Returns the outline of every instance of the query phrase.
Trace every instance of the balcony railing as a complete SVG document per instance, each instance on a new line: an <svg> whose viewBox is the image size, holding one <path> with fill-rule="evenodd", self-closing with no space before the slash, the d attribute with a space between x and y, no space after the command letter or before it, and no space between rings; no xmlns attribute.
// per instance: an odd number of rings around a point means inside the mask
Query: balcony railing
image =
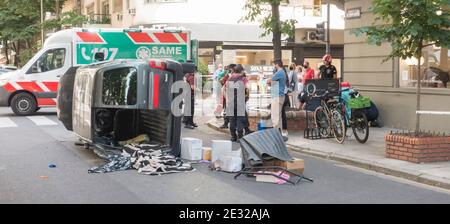
<svg viewBox="0 0 450 224"><path fill-rule="evenodd" d="M294 6L296 15L297 16L318 17L322 17L322 5L297 5L299 6Z"/></svg>
<svg viewBox="0 0 450 224"><path fill-rule="evenodd" d="M88 21L89 24L111 24L111 15L109 14L92 14L88 16L89 20Z"/></svg>

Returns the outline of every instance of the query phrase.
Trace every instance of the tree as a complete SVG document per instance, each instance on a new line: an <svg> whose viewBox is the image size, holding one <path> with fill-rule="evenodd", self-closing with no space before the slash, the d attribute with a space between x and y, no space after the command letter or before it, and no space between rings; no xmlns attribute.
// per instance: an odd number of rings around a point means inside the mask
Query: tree
<svg viewBox="0 0 450 224"><path fill-rule="evenodd" d="M421 108L421 60L423 48L433 45L439 46L447 48L450 46L450 15L449 10L450 0L373 0L370 10L376 17L373 26L356 29L352 32L359 36L366 33L368 42L379 46L384 42L391 42L392 51L385 61L395 58L400 58L405 59L415 57L419 59L417 80L417 102L416 109L418 112ZM416 133L420 132L420 115L416 114Z"/></svg>
<svg viewBox="0 0 450 224"><path fill-rule="evenodd" d="M43 25L45 29L52 30L50 29L59 30L63 27L66 26L72 27L75 26L81 27L84 23L88 22L88 17L78 14L78 12L74 11L70 11L68 12L64 12L57 15L54 19L47 21L45 21Z"/></svg>
<svg viewBox="0 0 450 224"><path fill-rule="evenodd" d="M261 36L266 36L272 33L273 35L274 59L282 59L281 38L283 34L293 37L295 32L295 24L298 22L294 19L291 19L283 21L280 20L280 12L279 8L281 3L289 3L289 0L247 0L243 9L247 11L247 15L243 16L240 21L248 21L253 22L257 21L261 23L260 26L265 31Z"/></svg>

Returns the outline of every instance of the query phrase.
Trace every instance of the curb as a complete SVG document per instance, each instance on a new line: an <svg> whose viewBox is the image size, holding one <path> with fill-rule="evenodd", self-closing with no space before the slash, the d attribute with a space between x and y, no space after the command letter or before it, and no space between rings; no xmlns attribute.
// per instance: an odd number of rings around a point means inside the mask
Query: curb
<svg viewBox="0 0 450 224"><path fill-rule="evenodd" d="M373 171L380 173L409 180L428 185L445 189L450 190L450 183L440 181L429 178L422 177L422 174L418 174L412 173L406 171L402 171L387 167L378 165L361 160L349 157L330 154L315 151L310 149L306 149L296 146L288 145L288 149L300 153L320 158L328 160L331 160L344 163L353 166Z"/></svg>
<svg viewBox="0 0 450 224"><path fill-rule="evenodd" d="M450 191L450 182L444 182L430 178L423 177L421 173L413 173L399 170L391 168L384 166L378 165L368 162L350 157L331 154L325 153L288 144L288 149L299 153L319 158L340 162L356 167L380 173L409 180L428 185L445 189ZM212 129L226 134L230 133L228 129L221 129L216 126L208 121L207 126Z"/></svg>

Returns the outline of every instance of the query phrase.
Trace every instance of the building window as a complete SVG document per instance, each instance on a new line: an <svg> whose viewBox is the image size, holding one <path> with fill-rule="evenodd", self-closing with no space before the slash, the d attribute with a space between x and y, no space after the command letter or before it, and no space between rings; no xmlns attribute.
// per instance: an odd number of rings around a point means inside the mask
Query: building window
<svg viewBox="0 0 450 224"><path fill-rule="evenodd" d="M135 105L137 102L137 72L136 68L129 67L131 68L120 68L107 71L103 74L103 78L102 99L103 104L112 106L131 105Z"/></svg>
<svg viewBox="0 0 450 224"><path fill-rule="evenodd" d="M449 57L450 55L448 49L438 47L434 46L429 46L423 50L423 56L421 62L421 86L425 88L450 88L449 82L449 78L450 62ZM400 66L399 79L400 87L417 87L418 61L417 57L404 60L400 60Z"/></svg>

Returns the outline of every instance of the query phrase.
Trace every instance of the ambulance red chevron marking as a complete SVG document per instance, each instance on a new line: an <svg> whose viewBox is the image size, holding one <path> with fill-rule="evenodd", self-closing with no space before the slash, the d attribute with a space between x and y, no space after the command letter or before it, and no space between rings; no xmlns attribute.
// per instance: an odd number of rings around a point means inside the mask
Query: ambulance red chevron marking
<svg viewBox="0 0 450 224"><path fill-rule="evenodd" d="M136 44L145 44L160 43L181 44L186 44L188 40L188 36L187 33L163 33L147 32L149 33L143 32L128 32L127 34L130 39Z"/></svg>
<svg viewBox="0 0 450 224"><path fill-rule="evenodd" d="M106 44L106 43L102 37L97 33L91 32L76 32L77 36L81 39L82 42L87 43L102 44Z"/></svg>

